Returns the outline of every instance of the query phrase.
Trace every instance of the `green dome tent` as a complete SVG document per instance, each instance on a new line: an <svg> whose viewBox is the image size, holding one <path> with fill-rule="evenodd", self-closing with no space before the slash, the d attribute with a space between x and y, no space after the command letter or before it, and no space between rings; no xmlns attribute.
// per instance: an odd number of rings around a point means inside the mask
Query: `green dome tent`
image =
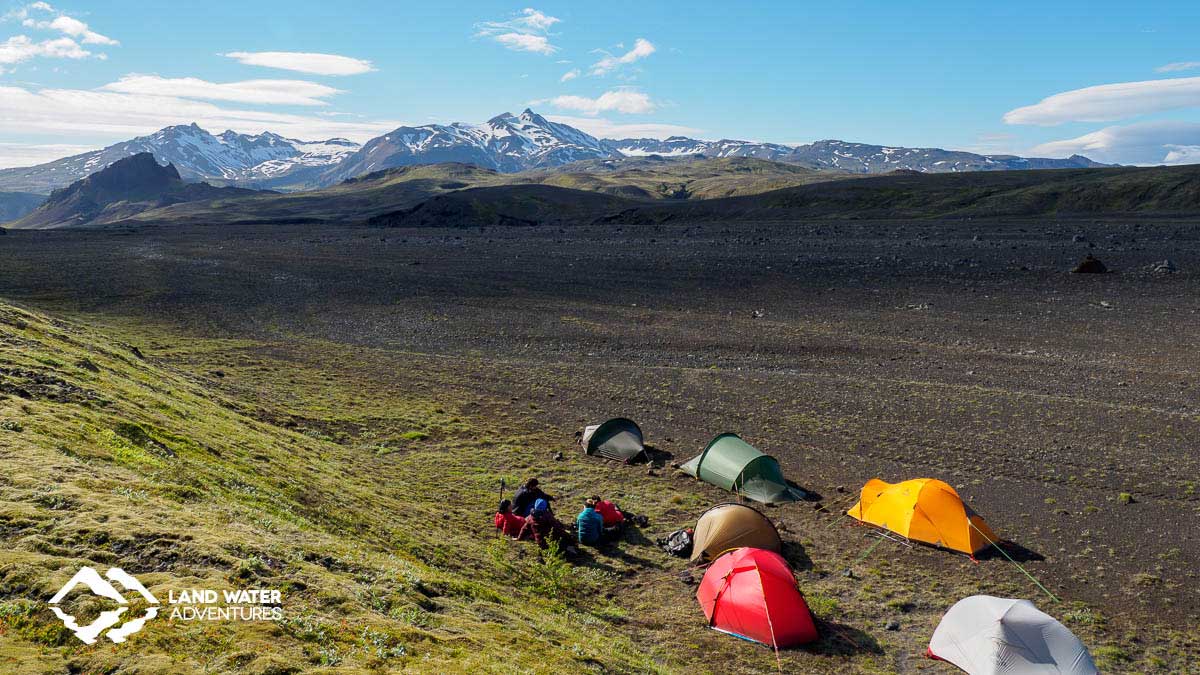
<svg viewBox="0 0 1200 675"><path fill-rule="evenodd" d="M631 462L645 451L642 431L634 421L624 418L614 418L598 425L591 425L585 428L580 441L586 453L622 462Z"/></svg>
<svg viewBox="0 0 1200 675"><path fill-rule="evenodd" d="M788 486L776 459L761 452L733 433L724 433L715 437L700 454L679 467L684 472L705 481L759 502L769 504L796 501L804 497L804 491Z"/></svg>

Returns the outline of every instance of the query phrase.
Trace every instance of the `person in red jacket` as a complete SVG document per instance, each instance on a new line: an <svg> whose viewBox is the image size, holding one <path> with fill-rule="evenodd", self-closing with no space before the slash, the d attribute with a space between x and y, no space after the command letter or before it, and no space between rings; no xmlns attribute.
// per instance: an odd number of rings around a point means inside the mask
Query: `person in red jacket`
<svg viewBox="0 0 1200 675"><path fill-rule="evenodd" d="M610 527L619 526L625 521L625 516L619 508L611 501L602 499L598 496L594 496L590 499L595 502L595 509L603 518L605 527Z"/></svg>
<svg viewBox="0 0 1200 675"><path fill-rule="evenodd" d="M525 519L513 513L510 499L504 499L500 503L494 519L495 528L508 537L518 538L525 523Z"/></svg>

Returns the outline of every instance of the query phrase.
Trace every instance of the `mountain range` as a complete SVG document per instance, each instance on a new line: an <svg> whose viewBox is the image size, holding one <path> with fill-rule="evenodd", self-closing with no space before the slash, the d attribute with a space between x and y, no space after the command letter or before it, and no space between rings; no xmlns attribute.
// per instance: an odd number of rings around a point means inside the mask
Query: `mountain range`
<svg viewBox="0 0 1200 675"><path fill-rule="evenodd" d="M214 135L194 124L168 127L155 133L82 154L31 167L0 170L0 190L44 194L82 178L122 158L146 151L177 168L182 180L290 191L324 187L367 173L404 166L453 162L473 165L503 173L556 168L593 160L619 161L652 155L669 158L754 158L850 174L872 174L906 170L930 173L1025 169L1080 168L1105 166L1078 155L1065 159L1026 158L1009 155L985 155L932 148L906 148L827 140L796 146L736 140L700 140L679 136L664 139L599 139L569 125L557 123L527 109L519 115L501 114L480 125L459 123L401 127L361 145L342 138L305 142L268 132L250 136L229 131Z"/></svg>

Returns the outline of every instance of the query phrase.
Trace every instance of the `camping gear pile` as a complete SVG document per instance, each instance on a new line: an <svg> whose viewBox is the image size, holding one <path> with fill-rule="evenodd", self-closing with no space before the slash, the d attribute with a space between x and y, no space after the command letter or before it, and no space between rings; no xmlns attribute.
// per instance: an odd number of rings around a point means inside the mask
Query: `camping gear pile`
<svg viewBox="0 0 1200 675"><path fill-rule="evenodd" d="M777 650L818 640L818 629L786 559L781 554L784 544L773 522L760 511L738 502L712 506L700 516L694 529L682 528L657 541L668 554L690 558L692 564L707 567L695 596L711 628ZM928 657L951 663L972 675L1033 674L1095 675L1097 670L1086 647L1066 627L1025 600L976 595L959 601L944 615L929 644ZM995 547L1052 598L1058 600L999 546L999 539L989 525L965 503L955 489L941 480L923 477L891 484L875 477L862 486L858 501L844 514L861 524L875 528L881 538L928 545L973 557L989 546ZM756 502L771 505L799 501L807 494L785 479L778 462L731 432L714 436L701 453L678 467L682 472ZM616 418L584 428L579 442L587 454L629 463L647 455L642 431L632 419Z"/></svg>

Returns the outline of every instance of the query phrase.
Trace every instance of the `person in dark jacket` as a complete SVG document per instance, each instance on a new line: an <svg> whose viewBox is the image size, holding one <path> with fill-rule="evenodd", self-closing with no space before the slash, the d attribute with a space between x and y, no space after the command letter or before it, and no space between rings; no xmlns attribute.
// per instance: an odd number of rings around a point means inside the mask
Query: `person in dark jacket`
<svg viewBox="0 0 1200 675"><path fill-rule="evenodd" d="M578 541L582 544L596 546L601 540L604 528L603 517L596 511L594 501L590 499L585 502L583 510L578 515L576 520Z"/></svg>
<svg viewBox="0 0 1200 675"><path fill-rule="evenodd" d="M541 499L547 502L553 501L555 498L547 494L540 489L538 479L536 478L530 478L515 494L513 500L513 512L517 515L523 517L528 516L535 501Z"/></svg>
<svg viewBox="0 0 1200 675"><path fill-rule="evenodd" d="M557 541L560 547L565 551L570 552L574 549L571 536L564 525L558 521L550 510L548 502L543 499L538 499L534 503L524 525L515 539L522 539L528 532L541 549L546 549L551 541Z"/></svg>

